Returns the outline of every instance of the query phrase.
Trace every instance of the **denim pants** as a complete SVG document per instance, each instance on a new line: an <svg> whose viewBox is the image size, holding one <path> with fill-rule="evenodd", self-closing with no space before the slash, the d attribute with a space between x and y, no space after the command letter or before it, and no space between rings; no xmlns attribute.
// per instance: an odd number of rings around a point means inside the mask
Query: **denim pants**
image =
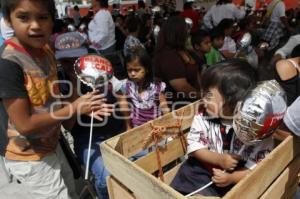
<svg viewBox="0 0 300 199"><path fill-rule="evenodd" d="M109 176L109 172L105 169L99 145L103 140L98 139L96 140L94 136L91 148L90 168L88 169L93 173L95 180L95 188L98 196L102 199L109 199L106 181L106 177ZM88 146L88 140L87 142L84 138L82 139L77 139L74 143L74 147L75 153L78 157L81 162L82 163L86 166L87 162Z"/></svg>

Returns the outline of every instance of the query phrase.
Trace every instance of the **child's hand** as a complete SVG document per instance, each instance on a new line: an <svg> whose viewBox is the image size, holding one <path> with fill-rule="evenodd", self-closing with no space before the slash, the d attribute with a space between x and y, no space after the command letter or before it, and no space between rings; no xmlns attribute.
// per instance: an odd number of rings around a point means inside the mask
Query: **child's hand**
<svg viewBox="0 0 300 199"><path fill-rule="evenodd" d="M106 98L105 100L104 95L100 94L96 91L92 91L94 92L88 93L78 98L72 103L73 109L76 113L83 114L87 114L92 112L93 111L97 111L102 109L103 108L103 104L105 104Z"/></svg>
<svg viewBox="0 0 300 199"><path fill-rule="evenodd" d="M221 187L225 187L231 184L232 184L231 178L230 177L230 173L226 173L226 172L219 169L217 169L213 168L213 175L212 180L215 184L216 186Z"/></svg>
<svg viewBox="0 0 300 199"><path fill-rule="evenodd" d="M222 159L221 157L220 165L223 169L228 170L235 170L233 169L237 166L238 162L241 158L241 157L235 154L231 154L225 153L226 154L222 154Z"/></svg>

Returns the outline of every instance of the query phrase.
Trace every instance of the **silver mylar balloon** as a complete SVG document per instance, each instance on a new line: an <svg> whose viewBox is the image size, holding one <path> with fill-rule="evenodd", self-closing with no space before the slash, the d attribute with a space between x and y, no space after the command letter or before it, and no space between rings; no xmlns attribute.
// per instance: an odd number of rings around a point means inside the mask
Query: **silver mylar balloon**
<svg viewBox="0 0 300 199"><path fill-rule="evenodd" d="M77 75L78 79L82 81L85 84L93 88L104 85L112 78L113 74L113 69L111 63L106 59L98 55L90 54L92 55L86 55L81 57L77 59L74 65L75 74Z"/></svg>
<svg viewBox="0 0 300 199"><path fill-rule="evenodd" d="M157 41L158 35L160 31L160 27L157 25L155 25L153 29L153 35L155 39L155 41Z"/></svg>
<svg viewBox="0 0 300 199"><path fill-rule="evenodd" d="M185 18L185 22L187 25L188 29L191 29L193 27L193 23L192 19L188 18Z"/></svg>
<svg viewBox="0 0 300 199"><path fill-rule="evenodd" d="M243 48L247 48L251 43L252 37L250 33L245 33L242 37L239 42L239 45Z"/></svg>
<svg viewBox="0 0 300 199"><path fill-rule="evenodd" d="M161 8L160 6L156 6L152 8L152 12L155 13L160 13L162 9Z"/></svg>
<svg viewBox="0 0 300 199"><path fill-rule="evenodd" d="M263 139L269 136L274 132L281 122L287 108L286 100L286 96L284 90L280 86L278 82L273 80L262 82L254 89L249 93L243 101L238 103L235 110L233 121L233 127L237 136L243 143L247 145L251 145L259 142Z"/></svg>
<svg viewBox="0 0 300 199"><path fill-rule="evenodd" d="M76 27L72 24L69 24L67 27L68 32L72 32L76 31Z"/></svg>

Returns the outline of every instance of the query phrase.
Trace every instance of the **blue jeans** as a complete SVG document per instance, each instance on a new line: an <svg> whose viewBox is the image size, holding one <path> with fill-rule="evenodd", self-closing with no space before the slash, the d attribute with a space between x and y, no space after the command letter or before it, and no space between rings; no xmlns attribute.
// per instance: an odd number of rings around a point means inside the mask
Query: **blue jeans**
<svg viewBox="0 0 300 199"><path fill-rule="evenodd" d="M99 145L103 140L95 140L95 138L93 138L92 146L91 147L90 170L93 174L95 178L95 188L98 196L102 199L109 199L106 181L106 177L109 176L109 172L105 169L103 161L100 150ZM74 143L74 147L75 153L78 157L82 164L83 163L86 167L87 161L88 147L88 143L89 142L84 139L77 139Z"/></svg>

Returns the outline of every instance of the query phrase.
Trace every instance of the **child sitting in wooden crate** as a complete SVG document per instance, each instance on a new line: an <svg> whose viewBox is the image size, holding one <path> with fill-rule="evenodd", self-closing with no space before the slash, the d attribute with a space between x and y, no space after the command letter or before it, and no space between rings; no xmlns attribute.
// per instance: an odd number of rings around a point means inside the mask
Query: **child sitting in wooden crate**
<svg viewBox="0 0 300 199"><path fill-rule="evenodd" d="M274 146L272 136L262 140L259 144L243 147L244 144L235 136L233 128L233 113L237 103L243 99L250 89L253 89L256 85L257 73L247 62L240 60L234 59L222 62L211 67L203 74L202 80L202 84L205 96L203 106L197 115L195 115L189 132L187 138L188 145L187 150L189 157L182 165L172 182L171 186L182 194L188 194L207 184L212 180L213 184L200 192L196 193L207 196L222 196L235 184L248 174L256 165L260 161L272 150Z"/></svg>

